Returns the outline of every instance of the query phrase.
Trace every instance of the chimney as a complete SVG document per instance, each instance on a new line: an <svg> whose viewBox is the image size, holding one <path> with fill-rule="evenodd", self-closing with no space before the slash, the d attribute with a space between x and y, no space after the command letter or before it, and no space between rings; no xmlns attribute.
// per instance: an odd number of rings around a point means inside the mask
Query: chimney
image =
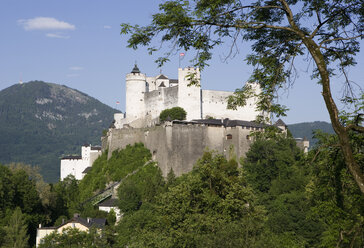
<svg viewBox="0 0 364 248"><path fill-rule="evenodd" d="M42 224L40 222L39 227L40 228L42 228Z"/></svg>
<svg viewBox="0 0 364 248"><path fill-rule="evenodd" d="M91 222L91 218L89 217L87 217L87 223L90 223Z"/></svg>
<svg viewBox="0 0 364 248"><path fill-rule="evenodd" d="M65 222L65 219L62 219L62 224L66 223Z"/></svg>

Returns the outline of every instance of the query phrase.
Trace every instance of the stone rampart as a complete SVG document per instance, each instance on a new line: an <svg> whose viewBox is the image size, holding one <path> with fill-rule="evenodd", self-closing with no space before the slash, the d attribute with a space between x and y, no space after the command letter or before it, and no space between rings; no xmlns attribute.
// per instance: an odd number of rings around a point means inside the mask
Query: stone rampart
<svg viewBox="0 0 364 248"><path fill-rule="evenodd" d="M221 125L182 124L175 124L171 125L161 126L156 126L148 128L132 128L110 129L107 137L103 137L103 150L108 149L109 158L114 150L125 148L129 144L133 145L138 142L142 142L151 152L154 160L158 162L158 164L162 171L165 177L172 167L175 174L179 176L192 170L195 163L203 154L206 149L216 151L223 154L227 157L234 155L238 158L245 155L251 145L250 133L256 128L240 126L228 127Z"/></svg>

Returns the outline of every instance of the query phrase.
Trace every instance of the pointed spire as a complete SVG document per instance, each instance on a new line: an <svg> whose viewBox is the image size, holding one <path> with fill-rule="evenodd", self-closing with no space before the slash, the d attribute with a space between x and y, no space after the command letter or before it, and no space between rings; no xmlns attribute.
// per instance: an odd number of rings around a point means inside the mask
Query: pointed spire
<svg viewBox="0 0 364 248"><path fill-rule="evenodd" d="M135 64L135 65L132 71L130 72L134 74L136 73L140 73L140 71L136 63Z"/></svg>

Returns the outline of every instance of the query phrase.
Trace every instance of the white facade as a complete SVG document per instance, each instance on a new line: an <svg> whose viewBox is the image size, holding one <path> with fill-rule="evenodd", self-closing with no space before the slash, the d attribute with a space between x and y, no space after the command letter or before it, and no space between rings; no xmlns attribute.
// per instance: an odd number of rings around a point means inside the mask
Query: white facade
<svg viewBox="0 0 364 248"><path fill-rule="evenodd" d="M81 180L84 176L83 172L87 167L91 167L94 161L100 156L102 152L100 147L93 147L90 145L84 145L81 149L81 156L69 156L63 157L61 160L60 171L60 180L62 181L69 175L73 175L77 180Z"/></svg>
<svg viewBox="0 0 364 248"><path fill-rule="evenodd" d="M240 107L236 110L227 110L227 97L233 94L233 92L207 90L203 90L198 86L187 86L190 82L188 76L192 74L200 83L200 72L198 68L178 68L178 79L170 79L164 75L160 75L155 77L148 77L139 71L138 67L135 65L133 71L126 76L126 114L118 113L114 115L115 123L115 128L122 128L126 124L135 128L140 128L154 125L159 122L159 114L165 109L176 107L181 107L186 110L187 114L186 120L189 121L195 119L204 119L210 117L217 119L224 118L252 121L256 119L257 115L263 114L256 110L256 98L248 99L246 106ZM258 84L250 83L255 93L261 92Z"/></svg>

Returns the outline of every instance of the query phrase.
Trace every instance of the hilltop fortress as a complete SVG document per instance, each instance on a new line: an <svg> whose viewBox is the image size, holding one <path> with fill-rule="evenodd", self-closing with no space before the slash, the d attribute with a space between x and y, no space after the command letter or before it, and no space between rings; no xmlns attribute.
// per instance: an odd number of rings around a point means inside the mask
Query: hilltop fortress
<svg viewBox="0 0 364 248"><path fill-rule="evenodd" d="M213 150L226 155L227 158L234 156L238 159L247 152L252 142L251 132L258 131L263 131L266 125L253 122L259 114L267 115L256 110L256 98L248 99L245 107L240 107L236 110L227 110L227 98L234 92L206 90L202 90L199 86L189 86L189 76L192 72L199 81L200 73L199 69L189 68L178 68L178 79L170 79L162 74L155 77L148 77L140 71L136 64L131 73L126 75L126 114L118 113L114 115L115 120L102 140L102 148L105 152L107 149L109 158L114 150L121 149L130 144L141 142L151 151L154 160L158 162L164 176L172 169L177 176L192 170L193 166L206 149ZM163 123L159 122L160 111L177 106L186 110L187 116L185 121L174 120ZM260 89L257 84L251 83L252 89L259 93ZM280 128L285 129L285 125L281 123Z"/></svg>
<svg viewBox="0 0 364 248"><path fill-rule="evenodd" d="M151 127L159 123L159 118L160 112L166 109L174 107L182 107L187 113L186 121L211 118L218 119L225 119L225 118L249 121L255 120L258 114L262 114L255 109L256 105L256 99L252 98L248 100L245 107L240 107L236 110L231 110L227 109L227 98L233 92L208 90L203 90L198 85L188 86L190 84L189 77L193 74L198 82L200 82L200 73L199 69L189 68L178 68L178 79L170 79L166 76L162 74L155 77L150 77L140 72L136 64L131 73L126 75L126 114L115 114L115 128L122 128L126 125L135 128ZM251 87L256 93L260 92L259 84L250 83Z"/></svg>

